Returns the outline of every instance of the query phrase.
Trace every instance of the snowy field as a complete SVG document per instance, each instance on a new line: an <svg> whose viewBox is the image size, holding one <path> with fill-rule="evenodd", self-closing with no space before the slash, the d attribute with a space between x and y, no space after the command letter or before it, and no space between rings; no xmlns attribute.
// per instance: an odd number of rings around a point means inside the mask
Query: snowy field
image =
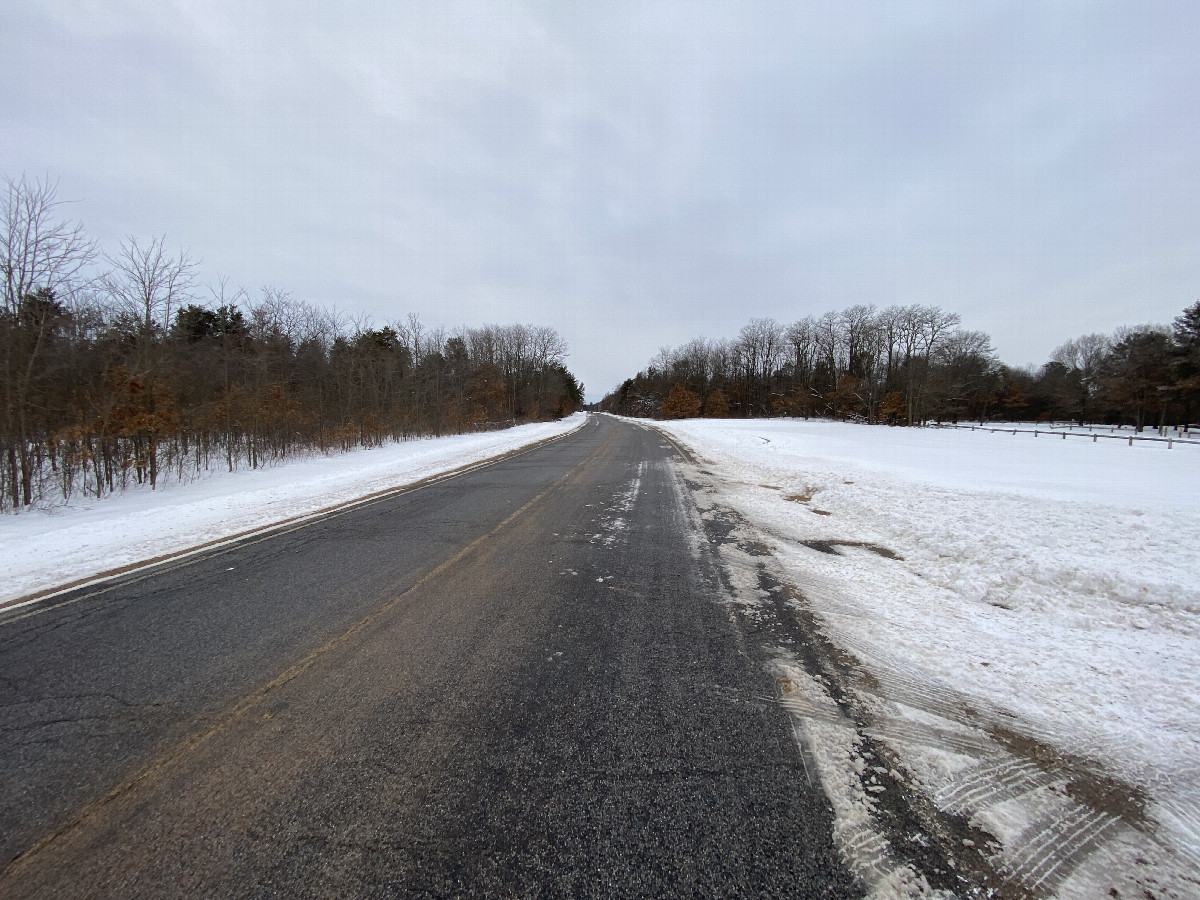
<svg viewBox="0 0 1200 900"><path fill-rule="evenodd" d="M881 897L917 890L871 824L873 807L892 775L980 833L962 840L962 868L994 869L1035 896L1199 897L1200 859L1200 446L1052 438L963 430L906 429L824 422L692 420L655 424L698 457L687 470L706 518L731 515L742 547L768 548L748 553L722 549L740 603L765 615L770 591L756 574L772 566L795 608L811 615L830 644L850 665L841 702L793 648L776 648L784 701L835 805L842 848ZM868 741L905 769L869 765Z"/></svg>
<svg viewBox="0 0 1200 900"><path fill-rule="evenodd" d="M191 482L165 482L152 492L146 485L100 499L74 500L70 504L0 516L0 541L6 576L0 588L0 604L109 571L175 553L298 517L464 467L576 429L587 420L582 412L561 421L520 426L506 430L393 443L333 456L312 455L269 468L229 472L216 469Z"/></svg>

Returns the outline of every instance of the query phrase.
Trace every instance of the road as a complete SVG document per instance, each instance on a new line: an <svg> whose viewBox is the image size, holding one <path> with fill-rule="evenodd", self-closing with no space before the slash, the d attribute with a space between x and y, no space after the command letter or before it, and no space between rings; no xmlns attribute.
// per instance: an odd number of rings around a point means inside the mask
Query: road
<svg viewBox="0 0 1200 900"><path fill-rule="evenodd" d="M829 803L807 777L776 689L722 601L715 555L696 531L671 444L649 429L593 415L584 429L489 466L314 521L0 615L0 897L647 896L860 896L832 846Z"/></svg>

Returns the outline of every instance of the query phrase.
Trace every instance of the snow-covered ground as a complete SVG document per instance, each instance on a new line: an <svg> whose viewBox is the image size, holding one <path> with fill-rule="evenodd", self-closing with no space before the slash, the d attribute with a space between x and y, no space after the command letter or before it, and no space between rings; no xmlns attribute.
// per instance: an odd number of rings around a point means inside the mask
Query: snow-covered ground
<svg viewBox="0 0 1200 900"><path fill-rule="evenodd" d="M839 840L859 872L884 897L916 889L871 825L872 811L893 776L932 801L943 816L981 830L977 839L963 837L959 866L995 870L1036 896L1200 897L1200 579L1200 446L1052 438L963 430L905 429L826 422L690 420L656 425L698 456L689 471L706 518L731 514L737 540L722 549L740 602L766 615L770 591L787 590L794 608L809 615L851 668L842 702L795 648L775 648L784 699L838 813ZM890 753L906 771L877 765L879 753ZM781 585L764 588L764 566L772 568Z"/></svg>
<svg viewBox="0 0 1200 900"><path fill-rule="evenodd" d="M785 705L792 714L805 756L830 795L837 817L837 837L854 869L879 897L929 893L895 848L897 833L881 826L884 796L901 785L919 793L947 818L963 871L993 870L1032 896L1200 897L1200 617L1200 446L1063 439L963 430L899 429L825 422L694 420L657 425L699 457L686 471L705 517L733 528L720 550L741 608L766 620L773 591L818 625L844 675L813 668L814 648L771 647ZM0 587L0 602L299 517L478 462L571 430L584 422L582 415L561 422L401 444L329 457L314 456L260 471L214 472L198 480L0 517L0 543L7 577ZM913 845L927 838L910 827Z"/></svg>
<svg viewBox="0 0 1200 900"><path fill-rule="evenodd" d="M268 468L230 472L215 469L190 482L163 482L153 493L146 485L100 499L73 500L70 504L0 516L0 555L4 560L5 579L0 584L0 604L119 568L168 555L298 517L467 466L573 430L583 424L587 415L580 413L561 421L520 426L507 430L410 441L331 456L313 455Z"/></svg>

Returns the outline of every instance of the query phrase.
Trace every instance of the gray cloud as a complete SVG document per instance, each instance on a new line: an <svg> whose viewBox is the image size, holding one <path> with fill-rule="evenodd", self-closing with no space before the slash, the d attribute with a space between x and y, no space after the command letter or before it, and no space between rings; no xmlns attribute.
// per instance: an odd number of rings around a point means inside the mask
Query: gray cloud
<svg viewBox="0 0 1200 900"><path fill-rule="evenodd" d="M1041 362L1053 346L1080 333L1171 317L1200 294L1200 191L1193 170L1200 146L1200 66L1188 42L1200 23L1200 9L1189 3L430 4L18 2L0 10L0 171L52 175L94 236L111 246L124 234L165 234L251 290L270 282L307 299L384 321L414 311L430 322L533 321L556 326L572 345L572 364L595 399L667 343L732 334L752 315L786 320L855 303L935 303L962 313L966 326L990 331L1006 361Z"/></svg>

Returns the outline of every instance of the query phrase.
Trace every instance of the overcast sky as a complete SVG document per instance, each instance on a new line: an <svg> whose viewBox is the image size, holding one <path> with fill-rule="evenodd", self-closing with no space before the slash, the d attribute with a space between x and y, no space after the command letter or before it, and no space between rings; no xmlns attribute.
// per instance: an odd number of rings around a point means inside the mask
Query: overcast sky
<svg viewBox="0 0 1200 900"><path fill-rule="evenodd" d="M159 236L201 258L206 279L223 274L255 295L266 283L381 323L415 312L429 325L528 322L555 326L571 345L570 365L594 400L646 364L657 348L699 336L730 337L752 316L785 322L858 303L941 305L992 336L1002 360L1041 364L1054 346L1083 333L1172 318L1200 296L1200 2L1185 2L703 3L215 2L3 2L0 6L0 175L50 176L90 233L110 249L125 235Z"/></svg>

